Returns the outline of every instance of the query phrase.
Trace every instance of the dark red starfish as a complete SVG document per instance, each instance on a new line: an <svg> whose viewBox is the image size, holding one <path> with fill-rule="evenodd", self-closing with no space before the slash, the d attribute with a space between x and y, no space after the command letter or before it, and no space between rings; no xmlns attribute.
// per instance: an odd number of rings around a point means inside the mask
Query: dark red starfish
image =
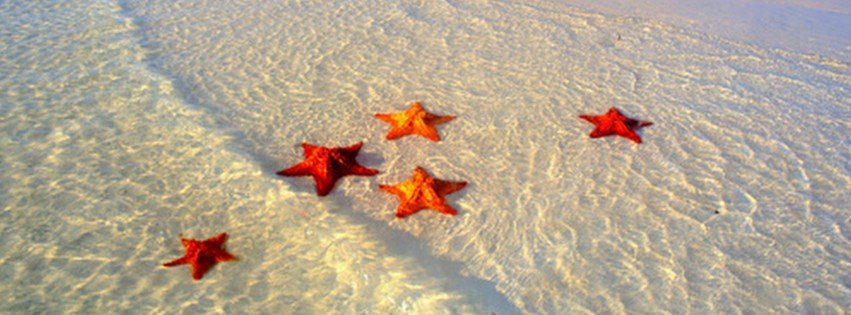
<svg viewBox="0 0 851 315"><path fill-rule="evenodd" d="M228 261L238 259L221 247L227 239L227 233L222 233L214 237L201 241L193 239L180 239L187 253L182 257L164 264L165 267L171 267L186 264L191 264L193 277L196 280L201 279L206 272L214 265L219 262Z"/></svg>
<svg viewBox="0 0 851 315"><path fill-rule="evenodd" d="M597 126L590 134L590 138L596 138L614 135L618 135L629 139L637 143L643 142L635 130L654 124L652 122L636 120L625 116L615 107L611 107L607 113L603 115L594 116L588 115L580 115L579 117Z"/></svg>
<svg viewBox="0 0 851 315"><path fill-rule="evenodd" d="M348 147L337 147L329 148L317 146L306 143L302 144L305 160L287 169L277 172L278 175L285 176L313 176L315 183L318 196L325 196L332 190L337 180L348 175L371 176L378 174L378 170L367 168L357 163L356 158L363 143L360 142Z"/></svg>

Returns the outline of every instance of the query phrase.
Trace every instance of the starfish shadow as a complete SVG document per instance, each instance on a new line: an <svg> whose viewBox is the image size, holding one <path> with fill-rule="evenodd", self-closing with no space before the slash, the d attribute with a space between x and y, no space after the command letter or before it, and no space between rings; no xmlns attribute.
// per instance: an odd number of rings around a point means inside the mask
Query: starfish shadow
<svg viewBox="0 0 851 315"><path fill-rule="evenodd" d="M383 165L386 159L382 153L376 152L370 152L366 151L366 152L362 150L358 156L358 161L363 165L367 167L377 169L381 172L380 166Z"/></svg>
<svg viewBox="0 0 851 315"><path fill-rule="evenodd" d="M469 212L465 208L461 206L458 202L462 200L466 200L463 198L468 194L468 190L474 189L476 185L470 182L467 182L467 185L462 189L445 196L446 203L450 206L457 210L459 212L455 215L458 216L465 215Z"/></svg>

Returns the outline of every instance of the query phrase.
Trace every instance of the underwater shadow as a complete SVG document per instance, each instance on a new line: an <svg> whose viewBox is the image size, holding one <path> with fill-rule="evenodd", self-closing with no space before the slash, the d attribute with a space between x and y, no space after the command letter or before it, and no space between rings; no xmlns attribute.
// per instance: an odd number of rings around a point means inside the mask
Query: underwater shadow
<svg viewBox="0 0 851 315"><path fill-rule="evenodd" d="M438 276L445 280L446 288L451 291L465 292L476 292L470 296L477 298L485 297L484 301L472 299L488 307L488 314L522 314L521 310L515 305L502 293L496 289L496 284L490 281L470 276L463 275L464 263L433 255L429 249L418 239L408 232L390 227L388 222L376 219L361 211L352 210L350 199L338 192L336 196L333 191L327 198L338 206L329 208L329 212L344 217L351 223L368 227L368 231L374 234L374 239L380 240L387 250L387 254L396 257L406 257L416 261L418 267L425 269L427 274ZM416 215L408 218L395 218L392 220L409 220L416 219ZM463 209L455 207L460 213Z"/></svg>

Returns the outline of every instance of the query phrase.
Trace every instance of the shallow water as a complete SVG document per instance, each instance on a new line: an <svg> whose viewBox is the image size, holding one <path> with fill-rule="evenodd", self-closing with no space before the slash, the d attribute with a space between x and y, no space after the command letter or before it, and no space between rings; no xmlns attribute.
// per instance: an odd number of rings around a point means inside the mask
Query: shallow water
<svg viewBox="0 0 851 315"><path fill-rule="evenodd" d="M755 46L643 19L611 16L534 1L458 1L411 3L396 1L153 1L1 2L0 105L0 276L0 311L14 313L102 312L159 313L193 312L300 313L739 313L844 313L851 307L850 181L851 67L846 61ZM365 142L359 161L382 171L377 177L345 177L328 197L317 198L308 179L277 178L274 172L299 161L302 141L331 146ZM394 219L396 197L376 190L376 185L406 180L417 164L439 178L470 181L468 188L447 198L461 211L454 218L427 211L404 220ZM411 137L389 142L382 139L389 127L371 114L401 110L417 99L434 113L458 115L459 119L439 127L442 143ZM218 265L200 281L193 282L187 267L165 269L160 264L182 255L179 237L206 238L225 231L231 235L226 247L241 260ZM612 105L657 124L642 130L643 145L620 138L587 139L591 126L575 115L603 112Z"/></svg>
<svg viewBox="0 0 851 315"><path fill-rule="evenodd" d="M745 42L765 48L778 48L808 54L817 54L849 62L851 57L851 7L848 0L651 0L538 0L552 6L575 6L601 13L640 17L652 19L700 32Z"/></svg>

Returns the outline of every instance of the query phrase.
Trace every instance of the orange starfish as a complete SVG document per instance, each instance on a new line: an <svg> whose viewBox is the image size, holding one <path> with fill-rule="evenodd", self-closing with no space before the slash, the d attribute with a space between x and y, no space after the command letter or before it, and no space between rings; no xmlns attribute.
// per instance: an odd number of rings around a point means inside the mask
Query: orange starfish
<svg viewBox="0 0 851 315"><path fill-rule="evenodd" d="M392 125L391 129L386 136L386 140L393 140L407 135L418 134L436 142L441 140L434 126L454 120L455 116L450 115L442 116L435 115L425 111L420 102L414 102L407 111L390 114L375 114L375 117Z"/></svg>
<svg viewBox="0 0 851 315"><path fill-rule="evenodd" d="M368 168L361 165L355 159L364 143L360 142L348 147L335 147L329 148L317 146L306 143L302 144L305 160L287 169L277 172L278 175L285 176L312 176L315 182L318 196L326 196L333 188L337 180L348 175L372 176L378 173L378 170Z"/></svg>
<svg viewBox="0 0 851 315"><path fill-rule="evenodd" d="M392 186L386 185L379 185L379 188L387 192L397 195L401 199L395 215L400 218L413 214L423 209L429 208L445 214L453 215L457 214L457 210L446 204L444 196L462 189L467 185L467 182L453 182L432 178L423 168L418 166L415 170L412 179Z"/></svg>
<svg viewBox="0 0 851 315"><path fill-rule="evenodd" d="M238 259L221 247L227 239L227 233L221 233L221 234L203 241L192 239L180 239L187 253L182 257L164 264L165 268L185 264L191 264L193 277L196 280L201 279L206 272L214 265L219 262L228 261Z"/></svg>
<svg viewBox="0 0 851 315"><path fill-rule="evenodd" d="M611 107L607 113L603 115L594 116L588 115L580 115L579 117L597 126L590 134L591 139L613 135L618 135L629 139L637 143L643 142L635 130L654 124L652 122L636 120L625 116L615 107Z"/></svg>

